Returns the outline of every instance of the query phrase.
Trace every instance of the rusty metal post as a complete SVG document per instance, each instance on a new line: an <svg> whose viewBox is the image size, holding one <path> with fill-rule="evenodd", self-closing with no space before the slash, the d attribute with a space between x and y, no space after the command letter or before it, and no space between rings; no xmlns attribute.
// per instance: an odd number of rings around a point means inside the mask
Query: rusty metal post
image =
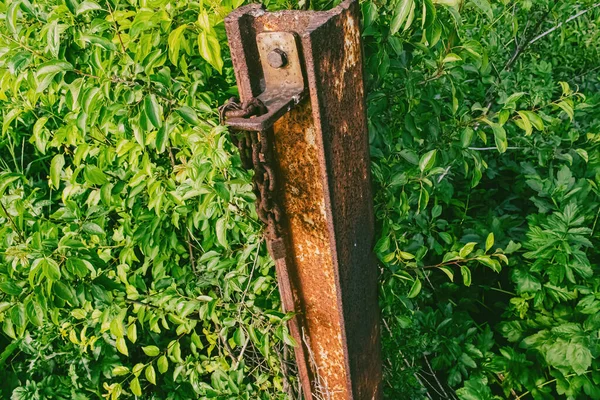
<svg viewBox="0 0 600 400"><path fill-rule="evenodd" d="M267 12L258 5L245 6L231 13L225 21L242 107L228 114L227 123L235 130L246 131L241 148L246 145L242 159L254 165L258 175L255 189L261 204L256 209L269 226L269 249L275 261L284 310L296 312L296 317L290 321L289 328L298 345L295 352L305 399L341 399L368 400L381 398L381 365L379 335L379 312L377 298L377 268L373 252L374 226L360 28L360 10L357 0L347 0L332 10L324 12L298 11Z"/></svg>

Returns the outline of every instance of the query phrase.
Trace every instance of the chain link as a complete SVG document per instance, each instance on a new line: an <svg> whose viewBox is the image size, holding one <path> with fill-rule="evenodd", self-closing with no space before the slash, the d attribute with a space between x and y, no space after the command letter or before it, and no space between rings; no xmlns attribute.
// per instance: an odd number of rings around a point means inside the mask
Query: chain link
<svg viewBox="0 0 600 400"><path fill-rule="evenodd" d="M241 161L244 168L254 170L253 183L253 190L257 199L256 208L259 218L267 227L267 238L274 240L281 238L280 226L281 210L275 199L277 184L273 166L273 150L268 131L255 132L251 131L237 131L232 133L232 141L239 150ZM257 98L241 104L235 98L231 98L227 103L220 107L219 114L222 122L226 118L249 118L267 113L265 105Z"/></svg>

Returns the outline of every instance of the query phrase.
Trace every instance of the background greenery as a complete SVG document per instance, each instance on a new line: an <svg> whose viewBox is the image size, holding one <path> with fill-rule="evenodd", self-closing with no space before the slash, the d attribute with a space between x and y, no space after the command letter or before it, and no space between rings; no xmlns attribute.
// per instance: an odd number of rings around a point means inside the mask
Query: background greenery
<svg viewBox="0 0 600 400"><path fill-rule="evenodd" d="M243 1L147 1L8 0L0 3L0 94L2 126L0 137L0 332L0 398L41 399L147 398L152 399L225 398L293 398L297 391L285 314L281 314L272 261L268 258L253 205L249 173L245 172L214 110L236 91L222 18ZM599 49L600 6L592 1L374 0L362 2L371 143L378 227L386 398L506 399L600 398L599 346L600 320L599 244L600 186ZM264 1L270 9L334 7L334 1L275 1Z"/></svg>

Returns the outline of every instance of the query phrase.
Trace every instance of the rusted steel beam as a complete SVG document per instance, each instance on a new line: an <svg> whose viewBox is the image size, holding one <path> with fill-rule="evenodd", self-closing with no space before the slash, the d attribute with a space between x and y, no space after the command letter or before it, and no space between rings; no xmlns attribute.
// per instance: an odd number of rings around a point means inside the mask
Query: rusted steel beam
<svg viewBox="0 0 600 400"><path fill-rule="evenodd" d="M284 310L297 312L289 325L291 333L299 345L294 349L305 399L341 399L368 400L381 398L381 369L377 293L377 269L373 252L374 222L370 176L359 9L357 0L347 0L328 12L297 11L267 12L258 5L245 6L231 13L225 20L242 106L230 113L227 121L233 129L249 131L240 148L244 149L243 160L249 160L251 152L260 153L250 160L258 174L255 181L257 195L261 200L256 210L269 225L269 249L275 261ZM265 185L271 187L273 193L266 193Z"/></svg>

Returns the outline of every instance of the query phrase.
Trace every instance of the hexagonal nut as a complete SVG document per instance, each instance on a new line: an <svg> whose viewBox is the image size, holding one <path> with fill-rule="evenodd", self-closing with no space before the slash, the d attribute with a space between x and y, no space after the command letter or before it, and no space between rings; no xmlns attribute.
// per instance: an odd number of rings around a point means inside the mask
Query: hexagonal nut
<svg viewBox="0 0 600 400"><path fill-rule="evenodd" d="M285 52L280 49L273 49L267 56L267 60L269 65L274 68L279 69L277 68L282 68L286 66L288 62L287 55Z"/></svg>

